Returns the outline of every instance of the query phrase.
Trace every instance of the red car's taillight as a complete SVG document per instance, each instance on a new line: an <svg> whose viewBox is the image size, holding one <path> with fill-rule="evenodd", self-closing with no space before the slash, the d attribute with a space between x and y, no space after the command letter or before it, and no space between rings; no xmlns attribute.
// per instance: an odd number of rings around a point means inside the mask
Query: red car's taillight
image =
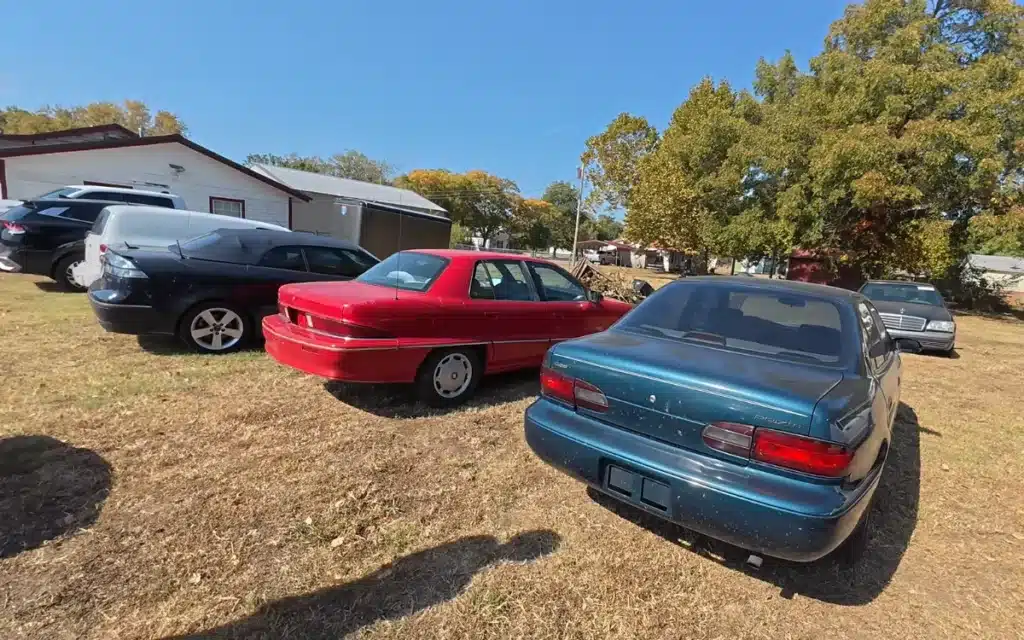
<svg viewBox="0 0 1024 640"><path fill-rule="evenodd" d="M716 422L706 426L702 433L702 439L710 448L781 467L819 476L837 478L843 476L853 458L854 452L842 446L805 437L731 422Z"/></svg>
<svg viewBox="0 0 1024 640"><path fill-rule="evenodd" d="M567 376L544 366L541 371L541 395L548 397L570 405L575 408L579 407L598 412L602 412L608 410L608 403L607 398L599 388L583 380Z"/></svg>
<svg viewBox="0 0 1024 640"><path fill-rule="evenodd" d="M327 319L304 312L299 311L295 313L294 322L300 326L342 338L365 339L381 339L394 338L392 334L378 329L341 321Z"/></svg>
<svg viewBox="0 0 1024 640"><path fill-rule="evenodd" d="M3 221L3 226L6 231L11 235L17 235L24 234L26 231L25 227L17 223L9 221Z"/></svg>
<svg viewBox="0 0 1024 640"><path fill-rule="evenodd" d="M106 244L100 244L99 247L99 253L101 254L105 254L108 249L108 248Z"/></svg>

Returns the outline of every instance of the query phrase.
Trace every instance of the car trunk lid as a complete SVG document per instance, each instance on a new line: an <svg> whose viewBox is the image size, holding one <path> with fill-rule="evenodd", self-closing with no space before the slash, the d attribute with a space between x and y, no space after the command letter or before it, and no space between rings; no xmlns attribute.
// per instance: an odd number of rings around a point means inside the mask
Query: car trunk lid
<svg viewBox="0 0 1024 640"><path fill-rule="evenodd" d="M682 447L708 452L700 435L708 423L728 421L803 435L808 435L814 408L819 399L843 379L841 370L788 362L696 344L642 337L619 331L609 331L558 345L549 355L548 366L561 373L587 382L599 388L607 397L608 409L602 412L578 410L603 421Z"/></svg>

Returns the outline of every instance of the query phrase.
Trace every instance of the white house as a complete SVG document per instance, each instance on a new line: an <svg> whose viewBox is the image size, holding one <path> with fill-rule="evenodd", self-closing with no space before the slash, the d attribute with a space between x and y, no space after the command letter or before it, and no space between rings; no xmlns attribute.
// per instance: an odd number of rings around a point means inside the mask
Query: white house
<svg viewBox="0 0 1024 640"><path fill-rule="evenodd" d="M216 153L180 135L140 136L118 125L105 125L43 134L25 135L0 135L0 199L27 199L66 185L80 184L125 187L170 192L181 196L189 209L257 220L290 227L293 207L310 201L310 196Z"/></svg>

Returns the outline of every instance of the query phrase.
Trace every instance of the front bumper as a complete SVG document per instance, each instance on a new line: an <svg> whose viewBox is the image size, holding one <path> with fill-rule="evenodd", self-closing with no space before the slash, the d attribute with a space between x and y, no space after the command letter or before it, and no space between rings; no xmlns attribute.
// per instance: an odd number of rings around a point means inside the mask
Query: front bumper
<svg viewBox="0 0 1024 640"><path fill-rule="evenodd" d="M148 335L155 334L172 335L176 333L176 318L170 318L166 315L158 312L151 306L123 304L105 302L97 299L95 290L90 289L87 296L99 323L103 329L109 332L136 335Z"/></svg>
<svg viewBox="0 0 1024 640"><path fill-rule="evenodd" d="M530 447L542 460L610 496L695 531L751 551L796 562L811 562L832 552L852 533L870 502L881 474L881 465L851 490L836 485L800 479L753 466L743 466L704 456L596 421L542 398L528 408L525 415L525 437ZM667 487L663 493L668 503L662 510L632 496L626 496L609 488L609 467L618 467Z"/></svg>
<svg viewBox="0 0 1024 640"><path fill-rule="evenodd" d="M953 349L955 344L955 333L931 331L911 331L885 328L887 332L892 338L910 339L918 342L923 350L945 351L949 351Z"/></svg>

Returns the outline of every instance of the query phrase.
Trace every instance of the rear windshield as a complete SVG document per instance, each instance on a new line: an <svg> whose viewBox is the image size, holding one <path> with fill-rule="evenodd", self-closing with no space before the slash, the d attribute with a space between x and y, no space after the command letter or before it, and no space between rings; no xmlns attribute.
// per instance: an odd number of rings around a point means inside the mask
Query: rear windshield
<svg viewBox="0 0 1024 640"><path fill-rule="evenodd" d="M19 220L28 214L35 211L36 209L29 205L19 205L9 209L1 214L0 215L0 219L11 221Z"/></svg>
<svg viewBox="0 0 1024 640"><path fill-rule="evenodd" d="M108 209L104 208L100 213L94 223L91 232L97 235L102 235L103 232L110 215Z"/></svg>
<svg viewBox="0 0 1024 640"><path fill-rule="evenodd" d="M448 264L448 260L434 255L412 252L400 252L392 255L363 273L357 280L369 284L386 286L415 291L426 291L437 278Z"/></svg>
<svg viewBox="0 0 1024 640"><path fill-rule="evenodd" d="M621 320L615 327L617 331L697 344L706 344L732 350L770 356L788 360L827 364L838 364L843 357L843 334L846 329L839 306L828 300L791 292L739 285L699 283L676 283L658 291Z"/></svg>
<svg viewBox="0 0 1024 640"><path fill-rule="evenodd" d="M78 191L80 189L66 187L45 193L32 199L41 200L52 199L65 198Z"/></svg>
<svg viewBox="0 0 1024 640"><path fill-rule="evenodd" d="M908 303L924 304L936 306L942 306L943 302L941 297L932 285L919 285L911 283L903 284L892 284L870 283L862 286L861 293L873 301L878 301Z"/></svg>

